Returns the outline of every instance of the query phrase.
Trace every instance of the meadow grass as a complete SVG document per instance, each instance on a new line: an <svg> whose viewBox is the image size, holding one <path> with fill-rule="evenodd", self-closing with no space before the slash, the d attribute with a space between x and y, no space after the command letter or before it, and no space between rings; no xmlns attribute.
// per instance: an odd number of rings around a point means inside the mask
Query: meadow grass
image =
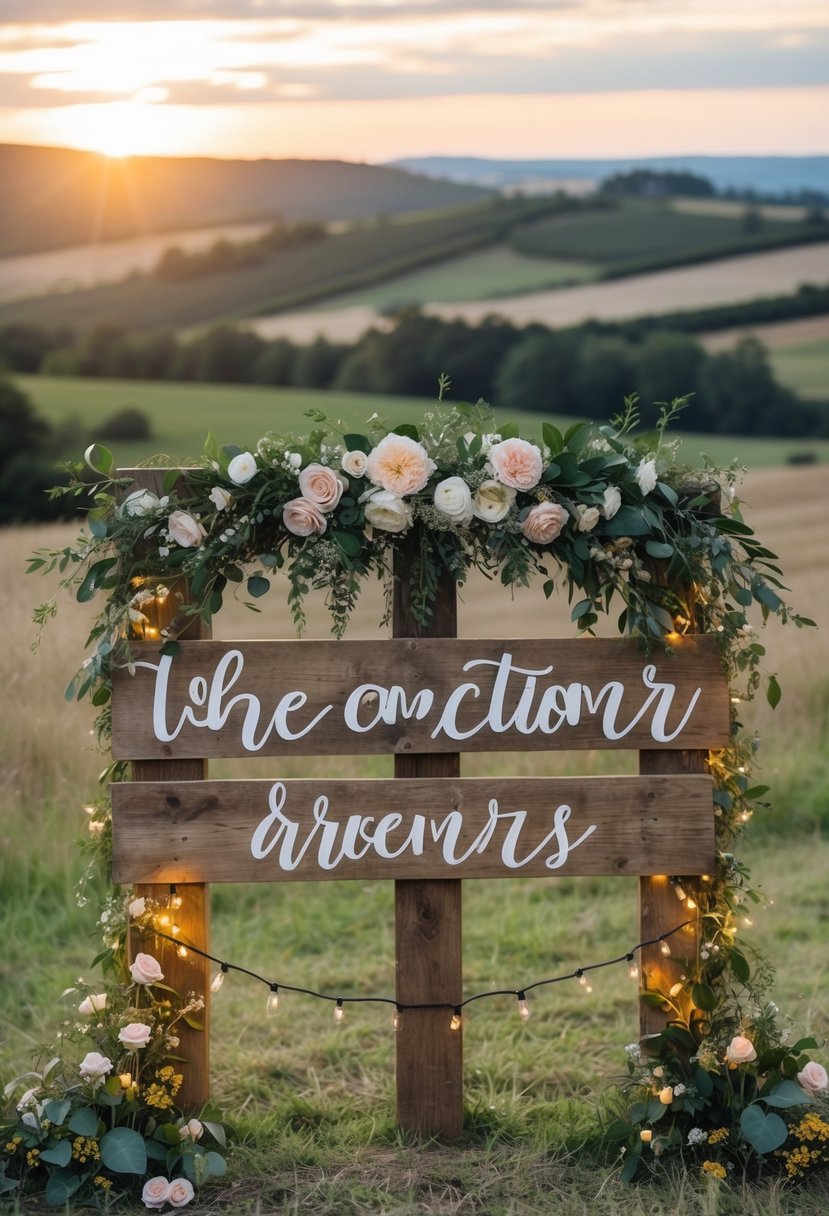
<svg viewBox="0 0 829 1216"><path fill-rule="evenodd" d="M637 1036L636 998L625 967L600 971L590 997L574 984L555 985L533 999L531 1021L522 1025L508 997L473 1005L464 1021L466 1132L457 1146L421 1141L398 1131L394 1124L393 1035L384 1006L352 1007L338 1029L327 1005L285 993L276 1019L265 1019L265 988L232 974L214 1003L213 1096L238 1132L231 1177L209 1192L201 1211L255 1213L532 1216L668 1216L824 1216L829 1203L826 1180L799 1187L721 1188L681 1175L659 1187L623 1188L600 1147L596 1130L615 1110L625 1044ZM103 758L91 747L89 710L63 702L63 689L81 653L90 608L65 602L36 656L29 653L31 605L51 592L49 584L22 578L23 561L31 549L69 537L70 525L0 532L4 578L0 601L6 643L0 661L4 706L0 753L6 779L0 789L0 1078L5 1081L29 1068L36 1045L53 1037L68 1009L59 994L83 975L98 944L96 921L104 884L93 881L86 907L77 907L72 892L84 866L76 841L86 830L82 804L94 795ZM828 503L821 469L755 473L745 483L746 513L765 543L781 552L794 603L823 626L819 634L771 625L763 637L785 693L775 714L758 701L746 712L746 726L763 736L761 777L773 788L775 810L759 815L739 852L774 902L746 933L778 966L774 996L795 1034L812 1033L823 1043L829 1030L825 879L829 822L826 549L819 544ZM285 982L355 993L393 991L393 904L390 883L334 883L213 887L215 952ZM563 879L465 883L464 981L466 992L515 985L618 954L636 941L636 881L624 879ZM571 636L566 602L475 585L463 591L459 630L463 636ZM283 598L271 593L260 616L231 601L215 623L218 637L292 636ZM594 760L588 753L465 758L463 772L573 772ZM375 774L388 771L389 760L314 760L314 773ZM358 613L351 636L375 638L381 606L380 588L371 588ZM327 635L324 607L318 599L311 608L309 636ZM603 771L632 771L634 757L621 752L603 760ZM214 767L215 776L239 775L232 761Z"/></svg>
<svg viewBox="0 0 829 1216"><path fill-rule="evenodd" d="M816 341L785 349L779 349L771 352L770 357L775 374L778 380L804 397L829 402L829 341Z"/></svg>
<svg viewBox="0 0 829 1216"><path fill-rule="evenodd" d="M282 389L237 385L197 384L35 376L17 376L16 381L29 396L37 410L58 426L74 422L74 435L65 457L79 459L86 444L97 438L100 424L121 409L132 405L147 415L152 428L151 440L112 443L120 467L128 467L162 453L173 463L188 463L201 454L207 431L213 431L221 442L252 447L265 432L304 434L314 426L305 415L308 409L321 409L333 420L342 420L348 430L359 429L372 414L378 413L393 426L405 422L418 422L433 404L421 398L297 389ZM829 460L829 440L766 439L685 434L678 430L683 460L696 466L704 455L722 467L734 460L756 469L783 464L792 453L810 451L819 461ZM495 404L498 418L515 422L527 438L540 437L542 422L549 418L562 426L577 420L560 415L543 415Z"/></svg>

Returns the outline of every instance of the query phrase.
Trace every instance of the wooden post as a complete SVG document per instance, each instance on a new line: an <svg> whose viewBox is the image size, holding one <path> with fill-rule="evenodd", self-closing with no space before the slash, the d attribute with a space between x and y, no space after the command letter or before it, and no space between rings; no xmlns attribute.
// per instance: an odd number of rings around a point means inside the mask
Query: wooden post
<svg viewBox="0 0 829 1216"><path fill-rule="evenodd" d="M198 1111L209 1097L209 1003L210 965L208 960L190 952L184 957L179 957L177 947L159 938L151 948L160 963L167 984L177 992L184 1001L190 993L204 998L204 1009L194 1016L203 1022L204 1030L194 1030L181 1021L177 1030L181 1042L175 1053L187 1062L182 1070L185 1079L178 1096L179 1105L187 1112ZM190 942L201 950L209 951L209 892L206 884L178 884L175 893L181 899L181 907L170 909L171 925L178 926L181 941ZM199 759L143 760L132 762L133 780L138 781L201 780L207 778L207 762ZM164 470L129 469L118 471L121 477L131 476L136 489L143 488L161 496ZM153 885L139 885L135 892L162 904L170 900L170 887ZM181 636L201 638L210 636L209 629L199 617L194 617ZM137 934L130 934L129 953L150 949ZM168 615L171 620L176 610L172 595Z"/></svg>
<svg viewBox="0 0 829 1216"><path fill-rule="evenodd" d="M462 904L461 879L399 880L395 883L396 948L396 998L402 1005L434 1002L456 1004L462 1000ZM397 1122L404 1130L456 1140L463 1130L463 1083L462 1028L450 1029L451 1009L405 1010L396 1038ZM439 586L430 626L420 626L412 614L409 580L413 554L402 545L396 554L393 612L394 637L457 637L457 602L455 585L447 579ZM459 753L401 755L395 756L395 777L457 777L460 773Z"/></svg>

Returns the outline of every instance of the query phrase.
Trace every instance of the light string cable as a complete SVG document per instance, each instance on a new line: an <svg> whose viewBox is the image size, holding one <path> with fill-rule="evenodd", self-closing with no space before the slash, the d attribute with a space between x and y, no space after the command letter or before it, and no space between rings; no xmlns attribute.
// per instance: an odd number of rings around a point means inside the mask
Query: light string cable
<svg viewBox="0 0 829 1216"><path fill-rule="evenodd" d="M563 974L531 982L518 988L487 990L475 993L458 1002L447 1001L415 1003L399 1001L392 997L379 995L351 996L321 992L313 989L270 980L252 969L230 962L197 947L175 932L173 925L173 936L154 927L150 930L155 936L175 945L181 958L189 952L217 964L218 969L211 984L211 991L217 992L229 971L237 972L257 981L269 988L268 1011L275 1014L279 995L283 992L302 995L334 1004L335 1021L342 1022L344 1005L370 1003L394 1006L396 1020L405 1011L423 1009L444 1009L451 1012L453 1025L465 1007L479 1000L499 996L511 996L517 998L520 1017L525 1021L530 1015L526 994L537 989L575 979L586 991L592 991L587 978L590 972L627 962L631 979L638 979L637 953L650 946L659 945L664 956L670 954L669 939L683 929L697 923L696 917L684 921L659 935L639 942L627 951L609 959L583 965Z"/></svg>

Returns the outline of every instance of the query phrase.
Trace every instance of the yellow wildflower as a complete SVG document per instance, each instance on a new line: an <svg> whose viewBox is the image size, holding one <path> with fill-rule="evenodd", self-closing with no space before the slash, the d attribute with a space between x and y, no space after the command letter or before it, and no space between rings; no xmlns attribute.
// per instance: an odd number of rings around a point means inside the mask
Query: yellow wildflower
<svg viewBox="0 0 829 1216"><path fill-rule="evenodd" d="M709 1132L708 1139L709 1144L717 1144L727 1139L729 1134L729 1129L725 1127L721 1127Z"/></svg>
<svg viewBox="0 0 829 1216"><path fill-rule="evenodd" d="M112 1181L104 1176L102 1175L97 1175L93 1180L93 1184L106 1191L110 1190L112 1186Z"/></svg>
<svg viewBox="0 0 829 1216"><path fill-rule="evenodd" d="M727 1172L724 1166L717 1162L706 1160L701 1167L703 1175L709 1176L718 1180L723 1180L727 1177Z"/></svg>

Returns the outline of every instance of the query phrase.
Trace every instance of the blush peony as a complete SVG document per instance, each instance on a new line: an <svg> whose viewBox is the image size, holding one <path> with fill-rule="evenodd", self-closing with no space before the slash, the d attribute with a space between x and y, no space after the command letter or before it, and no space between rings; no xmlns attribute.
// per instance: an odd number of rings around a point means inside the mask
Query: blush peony
<svg viewBox="0 0 829 1216"><path fill-rule="evenodd" d="M543 469L541 452L537 446L519 438L511 438L492 445L489 452L488 459L498 480L503 484L519 490L530 490L539 483Z"/></svg>
<svg viewBox="0 0 829 1216"><path fill-rule="evenodd" d="M522 534L530 541L537 544L546 544L557 538L568 520L568 512L559 504L548 502L543 502L531 508L521 525Z"/></svg>
<svg viewBox="0 0 829 1216"><path fill-rule="evenodd" d="M383 438L368 456L366 471L368 478L383 489L400 496L414 494L423 489L436 467L421 444L410 438L392 432Z"/></svg>
<svg viewBox="0 0 829 1216"><path fill-rule="evenodd" d="M812 1094L825 1094L829 1088L829 1077L825 1068L816 1061L809 1061L797 1075L797 1080L803 1089Z"/></svg>
<svg viewBox="0 0 829 1216"><path fill-rule="evenodd" d="M294 535L304 537L323 534L327 527L327 520L318 505L304 497L300 497L286 502L283 509L283 522L286 529Z"/></svg>
<svg viewBox="0 0 829 1216"><path fill-rule="evenodd" d="M302 496L309 501L317 506L322 513L332 512L339 502L344 488L343 482L333 470L326 466L316 463L311 463L299 474L299 485Z"/></svg>
<svg viewBox="0 0 829 1216"><path fill-rule="evenodd" d="M206 536L206 531L199 521L191 514L180 509L171 513L167 522L167 530L171 539L184 548L199 547Z"/></svg>
<svg viewBox="0 0 829 1216"><path fill-rule="evenodd" d="M757 1052L751 1041L744 1036L738 1035L733 1037L725 1052L725 1058L730 1067L736 1067L741 1064L752 1062L757 1059Z"/></svg>
<svg viewBox="0 0 829 1216"><path fill-rule="evenodd" d="M170 1197L171 1184L164 1176L157 1176L148 1180L144 1185L141 1197L145 1207L149 1209L160 1209L167 1203Z"/></svg>

